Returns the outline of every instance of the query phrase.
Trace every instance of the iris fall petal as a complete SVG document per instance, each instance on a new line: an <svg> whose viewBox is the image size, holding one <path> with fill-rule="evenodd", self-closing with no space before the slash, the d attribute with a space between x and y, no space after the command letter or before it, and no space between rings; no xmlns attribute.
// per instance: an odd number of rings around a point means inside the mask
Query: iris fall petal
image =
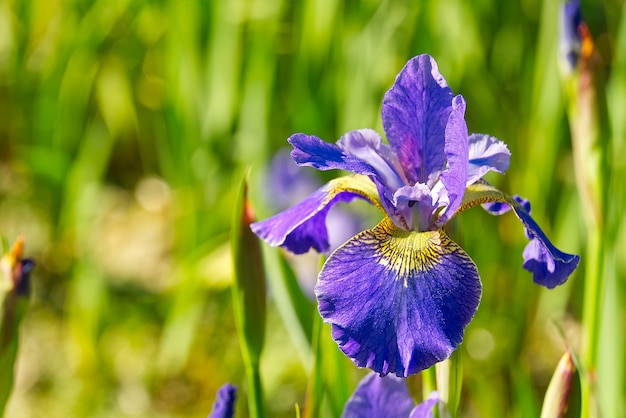
<svg viewBox="0 0 626 418"><path fill-rule="evenodd" d="M251 224L251 228L254 233L271 245L284 247L296 254L306 253L312 248L319 252L326 252L330 247L326 225L326 217L331 207L337 202L348 202L357 197L365 199L380 207L375 186L365 177L356 175L338 178L329 182L298 204L274 216L263 221Z"/></svg>
<svg viewBox="0 0 626 418"><path fill-rule="evenodd" d="M358 366L371 368L382 376L391 373L404 377L425 369L448 357L462 340L465 327L473 317L480 299L481 285L476 267L468 255L441 230L424 232L410 232L399 229L386 217L379 225L356 236L335 251L324 265L315 289L319 304L319 311L324 320L332 325L332 335L342 351Z"/></svg>

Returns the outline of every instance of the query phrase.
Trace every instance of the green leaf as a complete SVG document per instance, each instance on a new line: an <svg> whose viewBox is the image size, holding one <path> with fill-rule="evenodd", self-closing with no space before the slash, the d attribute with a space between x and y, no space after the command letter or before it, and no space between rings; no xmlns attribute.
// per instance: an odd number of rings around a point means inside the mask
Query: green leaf
<svg viewBox="0 0 626 418"><path fill-rule="evenodd" d="M264 342L266 315L266 286L264 269L259 241L249 228L254 217L247 198L246 174L242 182L235 206L231 235L234 279L232 289L234 311L249 387L249 399L250 417L257 418L263 416L263 395L259 370L260 357Z"/></svg>

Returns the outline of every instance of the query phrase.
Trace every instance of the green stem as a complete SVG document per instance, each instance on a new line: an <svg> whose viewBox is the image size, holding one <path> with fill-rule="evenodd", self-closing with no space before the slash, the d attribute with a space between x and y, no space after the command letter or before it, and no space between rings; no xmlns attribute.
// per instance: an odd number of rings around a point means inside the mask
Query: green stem
<svg viewBox="0 0 626 418"><path fill-rule="evenodd" d="M261 418L264 416L262 383L261 384L260 372L258 363L250 363L246 368L246 372L249 391L248 396L249 412L249 416L253 418Z"/></svg>
<svg viewBox="0 0 626 418"><path fill-rule="evenodd" d="M436 371L437 387L441 400L446 406L451 418L457 417L457 412L460 401L462 382L462 354L460 349L456 349L452 354L449 359L435 365Z"/></svg>
<svg viewBox="0 0 626 418"><path fill-rule="evenodd" d="M425 370L421 373L422 377L422 396L425 401L433 391L437 390L437 376L436 365ZM439 418L439 408L433 408L433 418Z"/></svg>
<svg viewBox="0 0 626 418"><path fill-rule="evenodd" d="M322 321L320 316L316 315L314 318L313 328L312 347L314 354L313 368L309 379L303 411L303 418L318 418L320 414L320 408L323 395L323 379L322 374L323 356L321 346Z"/></svg>
<svg viewBox="0 0 626 418"><path fill-rule="evenodd" d="M601 230L599 228L594 231L590 231L587 252L587 260L585 276L583 315L583 328L585 333L583 340L583 364L586 378L581 380L581 418L591 418L599 416L595 398L595 377L598 360L598 352L600 332L602 302L604 283L603 267L604 263L604 242Z"/></svg>

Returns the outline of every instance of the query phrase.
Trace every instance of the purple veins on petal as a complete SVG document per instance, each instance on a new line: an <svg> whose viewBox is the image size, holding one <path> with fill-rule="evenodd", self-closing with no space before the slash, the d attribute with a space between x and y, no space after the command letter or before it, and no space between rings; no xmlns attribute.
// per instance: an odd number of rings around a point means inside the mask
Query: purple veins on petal
<svg viewBox="0 0 626 418"><path fill-rule="evenodd" d="M376 417L399 418L408 418L414 406L414 402L409 393L405 380L394 376L389 376L381 377L371 371L361 380L355 391L347 402L342 414L342 418L372 418Z"/></svg>
<svg viewBox="0 0 626 418"><path fill-rule="evenodd" d="M434 59L428 55L420 55L408 61L397 77L393 86L384 96L382 110L383 127L390 145L401 164L408 184L425 183L430 175L441 170L446 164L445 143L445 132L452 109L453 93L440 73Z"/></svg>
<svg viewBox="0 0 626 418"><path fill-rule="evenodd" d="M237 388L229 383L226 383L219 389L216 398L212 411L207 418L233 418L235 410L236 394Z"/></svg>
<svg viewBox="0 0 626 418"><path fill-rule="evenodd" d="M440 230L420 233L405 231L394 226L390 219L385 218L379 225L358 235L336 250L328 259L321 272L315 289L321 316L332 325L332 335L342 351L358 366L371 368L382 376L391 373L404 377L419 372L448 357L462 340L464 329L471 320L480 301L481 287L477 269L467 254Z"/></svg>
<svg viewBox="0 0 626 418"><path fill-rule="evenodd" d="M446 192L447 207L445 213L441 215L436 224L438 226L442 226L451 218L463 199L466 186L466 182L468 165L468 138L467 127L464 118L466 103L461 95L454 97L452 104L452 110L445 131L445 153L447 160L448 167L441 174L441 181L445 188Z"/></svg>
<svg viewBox="0 0 626 418"><path fill-rule="evenodd" d="M349 171L353 173L373 176L377 173L371 165L348 153L336 145L325 142L315 136L311 136L299 133L292 135L288 141L294 148L291 153L291 156L298 165L310 166L322 171L327 170L336 169Z"/></svg>

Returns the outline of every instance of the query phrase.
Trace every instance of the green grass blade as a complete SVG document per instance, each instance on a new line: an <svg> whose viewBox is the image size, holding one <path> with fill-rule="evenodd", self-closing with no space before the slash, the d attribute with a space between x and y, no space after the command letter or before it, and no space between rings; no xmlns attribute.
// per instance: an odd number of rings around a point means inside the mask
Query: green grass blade
<svg viewBox="0 0 626 418"><path fill-rule="evenodd" d="M248 381L250 417L259 418L264 416L263 395L259 369L260 359L264 341L266 314L266 289L264 269L259 241L249 228L253 218L247 199L247 185L244 177L236 202L231 234L231 239L234 273L234 279L232 291L233 297L233 304L243 358L245 365Z"/></svg>

